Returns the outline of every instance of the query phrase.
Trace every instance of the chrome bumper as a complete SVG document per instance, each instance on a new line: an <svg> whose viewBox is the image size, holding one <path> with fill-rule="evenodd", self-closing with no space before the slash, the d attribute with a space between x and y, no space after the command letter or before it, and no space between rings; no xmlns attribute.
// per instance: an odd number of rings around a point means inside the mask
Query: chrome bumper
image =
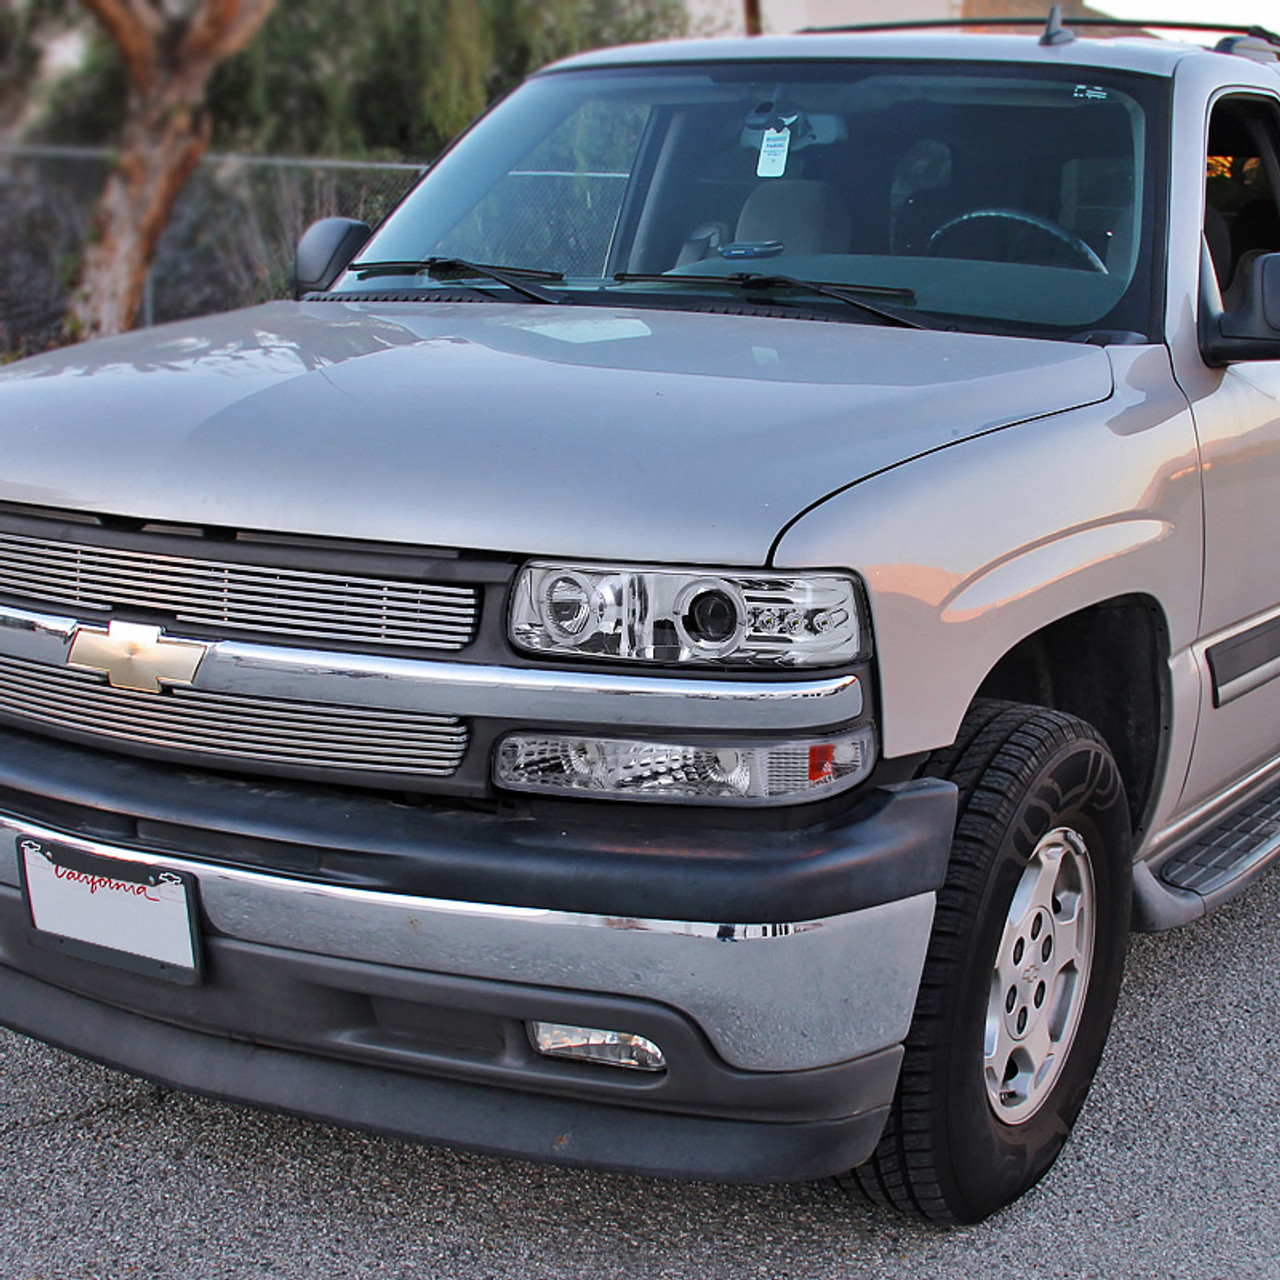
<svg viewBox="0 0 1280 1280"><path fill-rule="evenodd" d="M224 937L315 955L396 966L404 969L647 999L675 1008L696 1022L726 1062L739 1069L769 1072L805 1070L847 1061L902 1042L909 1027L933 917L935 893L929 892L829 918L767 925L725 921L696 922L626 918L405 896L336 887L113 846L0 815L0 883L18 886L17 839L28 836L103 857L120 857L186 871L196 877L206 926Z"/></svg>

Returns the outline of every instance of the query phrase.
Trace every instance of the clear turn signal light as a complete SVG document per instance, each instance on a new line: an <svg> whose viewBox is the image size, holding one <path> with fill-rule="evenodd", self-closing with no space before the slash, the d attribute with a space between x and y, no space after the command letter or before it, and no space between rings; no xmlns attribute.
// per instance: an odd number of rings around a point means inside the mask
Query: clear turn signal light
<svg viewBox="0 0 1280 1280"><path fill-rule="evenodd" d="M536 1050L545 1056L567 1058L634 1070L659 1071L666 1069L666 1059L656 1044L642 1036L625 1032L535 1021L528 1023L530 1039Z"/></svg>
<svg viewBox="0 0 1280 1280"><path fill-rule="evenodd" d="M825 741L727 745L673 743L554 734L515 733L501 740L495 762L495 783L510 790L672 803L703 803L753 805L793 803L837 793L855 785L869 774L875 758L874 728L868 725Z"/></svg>

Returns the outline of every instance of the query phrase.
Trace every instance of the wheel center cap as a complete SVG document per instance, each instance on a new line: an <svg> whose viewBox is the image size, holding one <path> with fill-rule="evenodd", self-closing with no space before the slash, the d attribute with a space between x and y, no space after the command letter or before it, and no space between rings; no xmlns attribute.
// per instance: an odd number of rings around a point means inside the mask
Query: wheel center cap
<svg viewBox="0 0 1280 1280"><path fill-rule="evenodd" d="M1039 904L1030 909L1011 936L1009 957L1012 984L1007 993L1004 1004L1004 1018L1008 1033L1014 1041L1023 1041L1034 1031L1049 1007L1048 980L1052 972L1050 961L1057 944L1052 913Z"/></svg>

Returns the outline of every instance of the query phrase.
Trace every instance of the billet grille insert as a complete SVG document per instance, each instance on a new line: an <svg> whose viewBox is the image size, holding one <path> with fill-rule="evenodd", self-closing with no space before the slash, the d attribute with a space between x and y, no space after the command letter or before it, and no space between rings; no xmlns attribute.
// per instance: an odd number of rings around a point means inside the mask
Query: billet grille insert
<svg viewBox="0 0 1280 1280"><path fill-rule="evenodd" d="M300 770L331 770L435 778L452 776L463 759L469 741L466 726L455 717L423 712L286 701L173 687L159 695L112 687L99 675L0 656L0 714L36 727L59 729L140 747L161 748L191 756L193 761L206 764L219 760L291 766Z"/></svg>
<svg viewBox="0 0 1280 1280"><path fill-rule="evenodd" d="M356 643L457 651L472 642L476 629L480 598L475 587L425 583L244 564L0 533L0 592L50 604L106 610L126 606L160 609L182 622L332 643Z"/></svg>

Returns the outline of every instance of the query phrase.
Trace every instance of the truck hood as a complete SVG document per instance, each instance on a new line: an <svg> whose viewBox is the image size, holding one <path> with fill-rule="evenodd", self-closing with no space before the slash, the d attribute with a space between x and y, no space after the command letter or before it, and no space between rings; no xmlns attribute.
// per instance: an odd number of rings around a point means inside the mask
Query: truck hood
<svg viewBox="0 0 1280 1280"><path fill-rule="evenodd" d="M1109 397L1113 378L1105 351L1067 343L755 316L495 303L323 304L283 303L149 330L29 359L0 373L1 501L183 523L446 547L652 561L761 564L784 526L802 510L862 478L981 433Z"/></svg>

